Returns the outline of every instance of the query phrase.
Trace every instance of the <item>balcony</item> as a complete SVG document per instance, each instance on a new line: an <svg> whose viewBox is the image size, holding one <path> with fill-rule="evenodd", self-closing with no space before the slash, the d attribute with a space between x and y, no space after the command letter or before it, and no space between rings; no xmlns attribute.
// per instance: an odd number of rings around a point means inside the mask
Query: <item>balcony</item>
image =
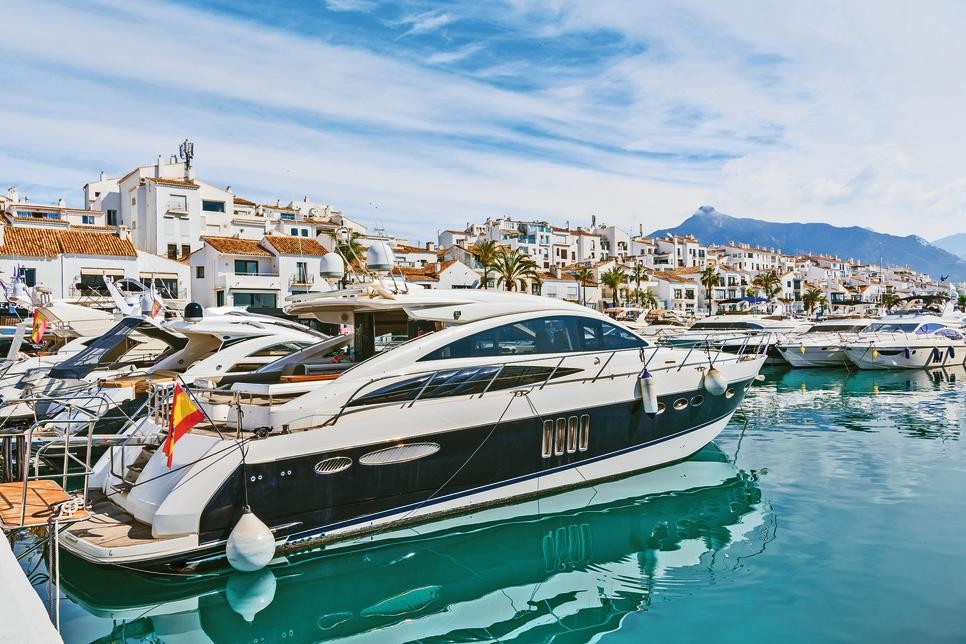
<svg viewBox="0 0 966 644"><path fill-rule="evenodd" d="M215 281L214 288L218 289L239 290L272 290L277 291L281 289L282 281L278 273L219 273Z"/></svg>
<svg viewBox="0 0 966 644"><path fill-rule="evenodd" d="M173 215L184 216L188 216L189 212L187 206L186 201L178 200L168 200L166 208L166 212Z"/></svg>
<svg viewBox="0 0 966 644"><path fill-rule="evenodd" d="M302 275L296 274L290 277L288 282L290 287L309 287L313 285L315 281L315 275L311 274L306 274Z"/></svg>

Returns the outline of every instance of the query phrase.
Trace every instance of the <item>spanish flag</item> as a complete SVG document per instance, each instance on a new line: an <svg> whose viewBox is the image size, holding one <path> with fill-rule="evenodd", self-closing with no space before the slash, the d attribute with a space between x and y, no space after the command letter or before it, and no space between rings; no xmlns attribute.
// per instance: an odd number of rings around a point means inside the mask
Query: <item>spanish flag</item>
<svg viewBox="0 0 966 644"><path fill-rule="evenodd" d="M48 320L40 313L39 309L35 309L33 317L32 328L30 339L33 344L40 344L49 325Z"/></svg>
<svg viewBox="0 0 966 644"><path fill-rule="evenodd" d="M175 385L170 414L168 432L164 450L168 458L167 463L168 467L172 468L174 443L178 440L204 418L204 414L193 404L188 395L179 383Z"/></svg>
<svg viewBox="0 0 966 644"><path fill-rule="evenodd" d="M157 299L153 299L151 308L150 312L150 316L152 319L156 317L161 312L162 308L161 304L159 303Z"/></svg>

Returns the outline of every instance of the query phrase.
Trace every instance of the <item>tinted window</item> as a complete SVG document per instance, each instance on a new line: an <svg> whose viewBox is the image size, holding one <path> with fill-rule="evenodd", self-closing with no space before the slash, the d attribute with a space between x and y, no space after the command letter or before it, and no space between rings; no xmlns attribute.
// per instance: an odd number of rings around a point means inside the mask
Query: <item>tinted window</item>
<svg viewBox="0 0 966 644"><path fill-rule="evenodd" d="M631 348L647 346L646 342L613 324L594 319L571 316L553 316L518 322L489 329L458 340L425 356L421 360L432 360L489 356L543 354Z"/></svg>

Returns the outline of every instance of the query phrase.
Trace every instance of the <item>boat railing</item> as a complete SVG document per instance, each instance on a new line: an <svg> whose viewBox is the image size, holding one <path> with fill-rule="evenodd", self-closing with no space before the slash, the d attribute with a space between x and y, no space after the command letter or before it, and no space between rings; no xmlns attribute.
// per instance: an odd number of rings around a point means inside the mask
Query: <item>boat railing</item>
<svg viewBox="0 0 966 644"><path fill-rule="evenodd" d="M679 371L688 367L709 368L717 364L735 363L763 356L768 347L767 342L750 343L753 337L749 335L733 354L722 352L709 344L692 345L682 360L651 367L654 357L668 348L655 346L612 350L605 353L597 352L572 353L557 357L537 358L498 364L466 366L462 368L496 368L481 392L472 396L480 399L489 393L507 367L547 365L552 367L543 381L512 388L516 390L542 390L548 386L570 383L580 381L593 383L602 378L615 378L639 375L644 368L653 373ZM401 374L390 374L373 378L359 385L342 404L339 409L323 426L335 425L352 405L376 385L384 385L393 380L403 380L427 377L413 397L400 402L411 408L442 373L451 374L460 368L449 367ZM567 361L589 356L595 357L594 366L601 365L592 376L585 375L567 379L553 379ZM641 366L633 370L604 374L616 354L631 351L639 353Z"/></svg>

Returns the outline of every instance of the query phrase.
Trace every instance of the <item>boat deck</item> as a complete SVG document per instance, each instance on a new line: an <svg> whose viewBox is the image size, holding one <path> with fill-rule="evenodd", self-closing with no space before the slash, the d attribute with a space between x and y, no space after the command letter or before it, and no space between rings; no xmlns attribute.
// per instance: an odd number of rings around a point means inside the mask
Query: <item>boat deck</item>
<svg viewBox="0 0 966 644"><path fill-rule="evenodd" d="M57 505L73 498L55 481L49 479L27 480L26 499L23 493L23 482L20 481L0 484L0 523L4 529L10 529L46 525L49 519L54 513ZM87 517L88 513L85 509L72 514L71 520Z"/></svg>
<svg viewBox="0 0 966 644"><path fill-rule="evenodd" d="M93 497L90 517L75 523L70 527L69 532L77 537L95 545L106 548L134 546L165 541L166 537L157 538L152 535L151 526L138 521L131 515L105 497Z"/></svg>

